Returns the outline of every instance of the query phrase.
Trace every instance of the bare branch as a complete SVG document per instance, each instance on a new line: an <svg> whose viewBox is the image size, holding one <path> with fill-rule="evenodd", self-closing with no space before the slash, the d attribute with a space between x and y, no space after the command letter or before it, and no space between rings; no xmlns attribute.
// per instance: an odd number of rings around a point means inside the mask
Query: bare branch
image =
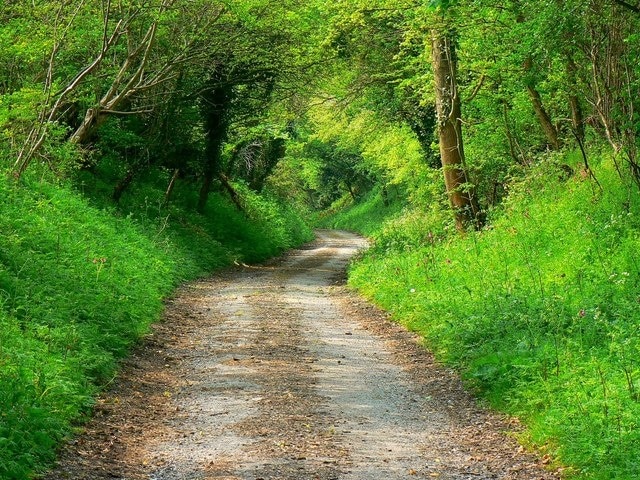
<svg viewBox="0 0 640 480"><path fill-rule="evenodd" d="M485 81L486 77L487 76L483 73L480 77L476 86L475 86L473 91L469 97L466 101L467 102L471 102L477 95L481 89Z"/></svg>
<svg viewBox="0 0 640 480"><path fill-rule="evenodd" d="M152 106L148 108L144 109L136 109L128 111L123 111L103 109L101 112L103 114L109 114L126 116L129 115L136 115L144 113L153 113L154 110Z"/></svg>
<svg viewBox="0 0 640 480"><path fill-rule="evenodd" d="M616 4L620 5L627 9L632 11L635 13L640 14L640 7L636 5L630 4L629 2L622 0L613 0Z"/></svg>

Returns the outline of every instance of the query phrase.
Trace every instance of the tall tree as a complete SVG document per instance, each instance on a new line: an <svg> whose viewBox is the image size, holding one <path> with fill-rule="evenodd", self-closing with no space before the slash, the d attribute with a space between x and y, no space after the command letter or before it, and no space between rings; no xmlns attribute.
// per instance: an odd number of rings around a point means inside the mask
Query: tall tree
<svg viewBox="0 0 640 480"><path fill-rule="evenodd" d="M525 59L523 63L523 67L525 72L524 78L525 86L531 100L536 116L550 147L555 150L560 150L561 144L558 131L545 107L543 103L542 97L537 87L533 65L534 61L531 52L525 52ZM524 24L526 18L519 1L515 1L515 7L516 22L519 24Z"/></svg>
<svg viewBox="0 0 640 480"><path fill-rule="evenodd" d="M463 140L462 134L461 103L457 79L457 62L455 46L449 33L436 30L432 30L432 57L434 77L439 147L447 194L455 215L457 229L462 231L470 224L480 228L482 224L478 202L473 189L466 174Z"/></svg>
<svg viewBox="0 0 640 480"><path fill-rule="evenodd" d="M440 151L439 163L442 168L447 197L453 210L457 227L461 230L470 225L478 228L482 223L478 199L469 180L464 156L461 97L458 87L456 49L446 21L448 2L431 2L439 9L437 14L433 6L417 5L412 2L400 0L395 2L361 1L343 11L345 5L336 8L332 41L340 57L347 59L350 69L354 74L350 81L348 99L354 104L370 108L390 122L403 123L411 128L424 150L424 158L430 160L432 156L431 144L437 138ZM424 31L431 31L431 38L425 38ZM435 89L427 89L435 82Z"/></svg>
<svg viewBox="0 0 640 480"><path fill-rule="evenodd" d="M214 180L221 177L222 171L221 158L222 146L227 134L230 117L231 104L233 100L233 85L229 83L228 75L224 64L215 67L201 97L201 107L204 119L205 143L203 178L197 208L199 212L203 213L206 207L208 197Z"/></svg>
<svg viewBox="0 0 640 480"><path fill-rule="evenodd" d="M14 170L17 177L21 175L45 142L51 125L60 122L72 104L79 105L78 97L89 98L90 92L98 96L97 101L90 101L78 124L71 125L70 143L84 144L90 141L95 131L109 115L126 115L148 112L154 108L158 87L176 78L178 69L188 62L204 61L204 40L214 24L220 20L225 8L214 3L197 2L187 5L179 0L146 0L139 2L86 1L76 2L62 2L52 28L55 34L49 57L44 88L46 99L43 103L38 121L31 130L15 162ZM73 33L82 39L86 18L100 11L99 20L88 26L93 29L92 36L99 30L101 41L95 50L89 49L89 55L71 76L59 64L61 55L75 47ZM172 46L157 37L161 35L174 35ZM194 14L195 21L187 23L181 14ZM207 48L209 53L217 46L209 44ZM54 90L61 82L63 87Z"/></svg>

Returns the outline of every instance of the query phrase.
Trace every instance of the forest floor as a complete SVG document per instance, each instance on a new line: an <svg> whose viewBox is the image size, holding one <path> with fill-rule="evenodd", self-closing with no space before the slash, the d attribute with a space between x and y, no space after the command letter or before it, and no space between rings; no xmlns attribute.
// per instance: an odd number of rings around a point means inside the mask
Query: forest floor
<svg viewBox="0 0 640 480"><path fill-rule="evenodd" d="M414 336L344 287L344 270L350 258L366 244L359 238L346 232L320 231L315 242L261 266L243 266L186 286L168 303L164 319L124 364L123 371L97 403L94 416L83 433L62 449L57 467L43 478L50 480L214 480L302 480L491 479L558 479L558 471L547 471L548 459L527 453L513 438L520 429L517 421L484 410L464 389L454 373L436 363Z"/></svg>

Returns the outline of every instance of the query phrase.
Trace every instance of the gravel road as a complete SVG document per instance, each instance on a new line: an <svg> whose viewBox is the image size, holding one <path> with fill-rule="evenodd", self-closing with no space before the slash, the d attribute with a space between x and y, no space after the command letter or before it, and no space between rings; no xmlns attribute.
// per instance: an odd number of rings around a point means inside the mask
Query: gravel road
<svg viewBox="0 0 640 480"><path fill-rule="evenodd" d="M558 472L546 469L549 459L528 454L514 439L519 422L485 411L465 392L455 374L438 365L413 335L387 320L385 315L344 288L344 270L350 258L366 244L358 237L347 232L319 231L317 241L261 266L244 266L187 286L168 303L164 320L127 362L113 388L99 399L94 417L82 434L63 449L57 466L45 479L104 480L295 480L500 479L536 480L560 478Z"/></svg>

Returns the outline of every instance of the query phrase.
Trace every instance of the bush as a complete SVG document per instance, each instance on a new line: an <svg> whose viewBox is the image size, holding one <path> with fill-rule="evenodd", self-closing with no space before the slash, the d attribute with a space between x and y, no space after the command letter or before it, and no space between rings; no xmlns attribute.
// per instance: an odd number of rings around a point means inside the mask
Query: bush
<svg viewBox="0 0 640 480"><path fill-rule="evenodd" d="M350 196L346 196L336 202L327 212L318 216L317 223L320 227L329 228L335 228L356 231L368 236L375 235L381 225L387 220L395 217L402 211L404 201L396 196L391 197L386 204L379 188L374 188L355 204Z"/></svg>

